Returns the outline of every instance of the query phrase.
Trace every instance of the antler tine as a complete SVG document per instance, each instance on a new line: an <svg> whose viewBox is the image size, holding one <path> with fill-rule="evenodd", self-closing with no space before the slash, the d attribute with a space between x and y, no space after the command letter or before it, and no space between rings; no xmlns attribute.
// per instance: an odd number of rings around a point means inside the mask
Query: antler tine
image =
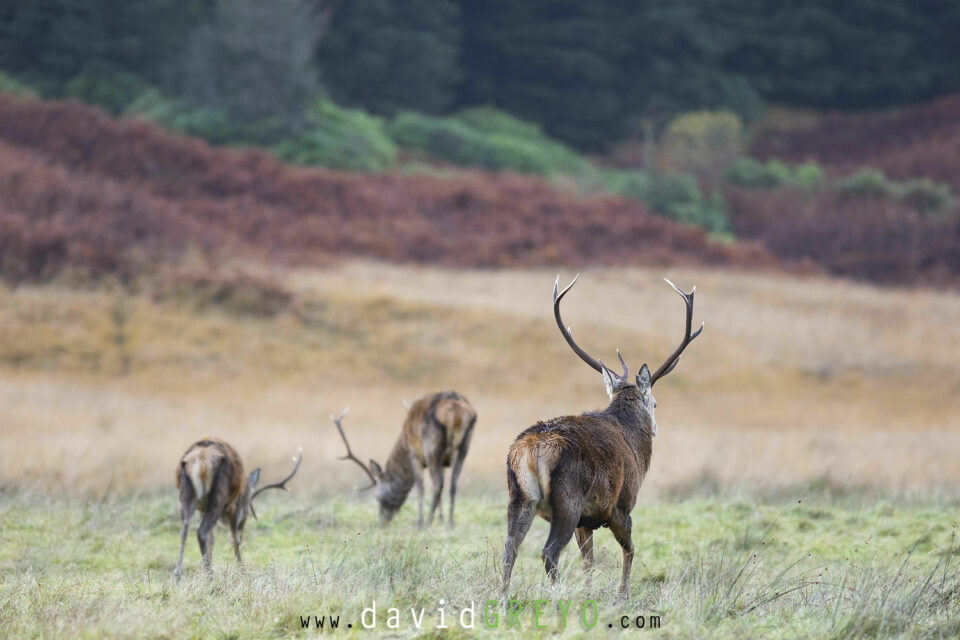
<svg viewBox="0 0 960 640"><path fill-rule="evenodd" d="M339 417L335 417L330 413L330 418L335 424L347 450L347 455L337 458L340 460L351 460L363 469L370 479L371 484L360 490L366 490L376 486L376 480L369 468L353 454L341 424L342 418L349 412L349 407L346 407Z"/></svg>
<svg viewBox="0 0 960 640"><path fill-rule="evenodd" d="M691 333L694 296L696 290L696 286L693 287L690 293L685 293L672 282L668 278L663 279L684 299L686 308L685 331L685 336L679 346L657 370L651 377L651 386L659 379L673 370L679 361L681 354L690 342L700 335L704 327L703 322L696 332Z"/></svg>
<svg viewBox="0 0 960 640"><path fill-rule="evenodd" d="M572 288L579 278L578 273L571 283L558 293L559 285L559 274L555 282L553 295L554 305L554 313L557 324L564 338L575 353L587 364L598 372L602 373L604 366L601 362L593 358L577 345L573 339L569 328L563 323L560 312L560 303L564 295Z"/></svg>
<svg viewBox="0 0 960 640"><path fill-rule="evenodd" d="M621 365L623 369L623 373L621 378L626 378L628 374L628 368L618 349L617 350L617 355Z"/></svg>
<svg viewBox="0 0 960 640"><path fill-rule="evenodd" d="M251 503L256 496L262 492L269 489L281 489L287 491L286 483L293 478L297 472L302 461L302 447L298 447L298 456L291 459L296 463L290 474L286 476L283 480L259 488L251 495Z"/></svg>

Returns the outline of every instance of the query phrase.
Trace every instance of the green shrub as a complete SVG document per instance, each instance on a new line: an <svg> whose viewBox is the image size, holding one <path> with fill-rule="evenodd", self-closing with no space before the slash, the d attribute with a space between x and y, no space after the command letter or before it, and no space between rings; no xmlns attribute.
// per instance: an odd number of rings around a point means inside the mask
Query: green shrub
<svg viewBox="0 0 960 640"><path fill-rule="evenodd" d="M700 197L700 191L696 179L689 175L652 173L648 175L647 195L641 200L655 210L662 213L672 213L679 207L695 203Z"/></svg>
<svg viewBox="0 0 960 640"><path fill-rule="evenodd" d="M794 167L793 171L792 182L797 186L803 189L810 190L815 188L822 184L824 176L823 170L816 162L807 162Z"/></svg>
<svg viewBox="0 0 960 640"><path fill-rule="evenodd" d="M149 87L139 76L102 65L88 65L85 69L68 81L64 88L64 95L97 105L114 114L123 113L133 101Z"/></svg>
<svg viewBox="0 0 960 640"><path fill-rule="evenodd" d="M895 185L895 190L899 198L921 211L928 213L938 213L947 209L953 204L954 196L949 185L937 183L926 178L905 181Z"/></svg>
<svg viewBox="0 0 960 640"><path fill-rule="evenodd" d="M680 115L670 122L660 141L659 148L659 164L667 170L713 180L723 175L728 166L741 154L743 143L743 124L738 116L728 111L709 111L705 110Z"/></svg>
<svg viewBox="0 0 960 640"><path fill-rule="evenodd" d="M720 192L714 191L707 197L702 196L698 191L696 198L690 201L674 203L668 210L669 216L679 222L696 225L714 234L725 235L730 233L730 226L725 202Z"/></svg>
<svg viewBox="0 0 960 640"><path fill-rule="evenodd" d="M727 233L730 229L725 203L721 195L716 191L708 197L704 197L695 178L689 175L673 174L647 173L625 170L603 170L602 175L603 190L642 202L655 212L676 221L695 225L714 233Z"/></svg>
<svg viewBox="0 0 960 640"><path fill-rule="evenodd" d="M397 148L386 132L383 119L358 109L341 108L327 99L319 99L312 104L307 115L307 127L304 132L275 146L275 150L281 158L298 164L317 165L356 171L383 171L395 164Z"/></svg>
<svg viewBox="0 0 960 640"><path fill-rule="evenodd" d="M927 178L913 179L900 182L889 180L880 169L865 167L850 175L835 181L832 187L840 194L846 196L869 196L896 199L926 213L936 213L944 211L954 203L954 195L949 185L937 183Z"/></svg>
<svg viewBox="0 0 960 640"><path fill-rule="evenodd" d="M639 171L628 170L605 169L599 172L600 184L600 190L621 195L625 197L647 203L650 192L650 180L647 174Z"/></svg>
<svg viewBox="0 0 960 640"><path fill-rule="evenodd" d="M550 140L543 132L539 124L523 120L509 113L490 106L467 107L456 114L458 120L478 131L485 133L498 133L520 138L524 138L536 141Z"/></svg>
<svg viewBox="0 0 960 640"><path fill-rule="evenodd" d="M493 143L518 145L522 139L527 153L539 155L541 163L548 167L548 173L554 174L558 173L575 174L590 172L592 168L589 162L574 150L544 134L539 124L523 120L501 110L488 106L466 108L455 115L456 119L475 130L495 137Z"/></svg>
<svg viewBox="0 0 960 640"><path fill-rule="evenodd" d="M777 160L773 160L765 163L750 157L743 157L736 160L728 169L725 174L726 180L739 186L750 188L761 188L766 189L777 188L789 183L791 179L791 172L788 166Z"/></svg>
<svg viewBox="0 0 960 640"><path fill-rule="evenodd" d="M896 195L894 185L888 181L883 171L873 168L865 167L850 175L835 181L832 187L842 196L858 196L891 197Z"/></svg>
<svg viewBox="0 0 960 640"><path fill-rule="evenodd" d="M125 115L137 115L175 132L202 138L214 144L223 145L244 143L246 135L231 119L225 110L219 109L194 107L183 101L169 98L154 87L143 92L126 107Z"/></svg>
<svg viewBox="0 0 960 640"><path fill-rule="evenodd" d="M0 93L9 93L23 97L37 97L37 92L27 85L18 80L4 71L0 71Z"/></svg>
<svg viewBox="0 0 960 640"><path fill-rule="evenodd" d="M532 173L544 175L573 174L591 171L591 165L568 147L545 136L537 126L488 107L468 109L453 117L434 117L414 112L400 112L388 124L388 132L396 144L460 166L472 166L496 170L508 169L524 173Z"/></svg>
<svg viewBox="0 0 960 640"><path fill-rule="evenodd" d="M780 161L775 159L763 162L751 157L740 157L726 171L725 177L728 182L747 188L764 189L770 189L790 186L808 190L816 188L823 181L823 170L819 165L813 162L808 162L792 168Z"/></svg>
<svg viewBox="0 0 960 640"><path fill-rule="evenodd" d="M490 169L510 169L527 173L546 173L548 166L520 139L502 135L489 135L475 129L455 118L430 116L413 112L401 112L389 123L388 132L396 144L406 148L423 152L442 160L462 166L473 166Z"/></svg>

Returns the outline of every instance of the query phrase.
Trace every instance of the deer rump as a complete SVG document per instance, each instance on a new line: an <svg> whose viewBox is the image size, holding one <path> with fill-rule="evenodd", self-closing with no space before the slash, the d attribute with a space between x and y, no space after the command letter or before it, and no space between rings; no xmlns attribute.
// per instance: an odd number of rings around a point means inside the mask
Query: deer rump
<svg viewBox="0 0 960 640"><path fill-rule="evenodd" d="M221 440L209 438L197 442L190 447L182 458L176 472L176 485L179 492L184 481L190 483L198 500L197 509L203 513L209 501L211 490L222 493L216 501L218 504L233 505L239 497L244 487L245 474L243 464L238 454L231 445Z"/></svg>
<svg viewBox="0 0 960 640"><path fill-rule="evenodd" d="M567 416L535 424L521 433L510 447L507 459L508 489L512 500L535 502L537 515L550 522L556 509L562 509L579 514L577 526L592 529L604 526L617 506L627 513L632 509L649 462L638 459L629 447L622 430L613 419L600 415L585 414L581 416Z"/></svg>
<svg viewBox="0 0 960 640"><path fill-rule="evenodd" d="M453 391L447 391L419 398L411 406L403 426L403 432L413 454L422 466L428 466L425 450L436 451L442 448L441 466L450 467L454 450L459 449L476 421L476 414L471 405L459 394Z"/></svg>

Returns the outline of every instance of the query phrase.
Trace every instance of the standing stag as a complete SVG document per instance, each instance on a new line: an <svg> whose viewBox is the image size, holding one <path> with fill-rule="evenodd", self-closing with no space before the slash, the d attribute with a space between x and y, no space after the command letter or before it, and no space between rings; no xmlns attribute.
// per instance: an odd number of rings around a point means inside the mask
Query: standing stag
<svg viewBox="0 0 960 640"><path fill-rule="evenodd" d="M520 434L510 447L507 459L508 503L508 534L505 545L503 591L506 596L518 549L537 514L550 523L549 535L542 552L547 575L556 582L559 555L575 533L582 554L585 571L593 565L593 530L608 526L622 548L623 565L620 595L626 597L634 552L631 513L642 481L650 465L653 437L658 433L654 413L656 402L651 392L652 386L676 366L684 349L703 330L703 325L691 335L691 328L695 287L688 295L667 280L668 284L683 297L686 307L686 331L681 344L652 375L644 363L633 381L628 380L628 368L617 351L623 373L617 374L590 356L575 343L569 329L562 323L559 306L563 297L577 281L578 276L558 294L559 276L554 288L554 315L562 335L576 354L591 367L601 373L611 400L606 409L537 423Z"/></svg>
<svg viewBox="0 0 960 640"><path fill-rule="evenodd" d="M371 483L366 489L375 487L375 496L379 502L380 523L390 522L404 502L411 488L416 485L418 496L418 524L422 526L424 521L423 512L424 491L422 473L424 468L429 469L433 490L433 495L428 524L432 524L434 515L441 503L444 467L451 467L449 525L453 527L455 499L457 483L470 442L477 414L465 397L453 391L444 391L421 397L410 406L400 435L383 469L372 458L367 467L353 454L342 427L342 421L347 409L338 417L331 416L347 449L347 454L341 460L351 460L360 466L370 478ZM442 508L438 518L443 521Z"/></svg>
<svg viewBox="0 0 960 640"><path fill-rule="evenodd" d="M180 540L180 550L175 575L179 576L182 572L184 550L189 524L197 508L203 515L197 534L205 568L211 572L212 551L214 542L213 529L219 519L230 527L235 555L238 563L242 563L240 551L244 526L249 512L256 516L252 503L256 496L268 489L286 489L286 484L296 473L302 460L302 450L296 458L293 470L284 480L255 489L260 475L260 467L245 476L244 466L237 452L230 444L216 438L207 438L194 443L184 454L177 465L175 476L180 498L182 524Z"/></svg>

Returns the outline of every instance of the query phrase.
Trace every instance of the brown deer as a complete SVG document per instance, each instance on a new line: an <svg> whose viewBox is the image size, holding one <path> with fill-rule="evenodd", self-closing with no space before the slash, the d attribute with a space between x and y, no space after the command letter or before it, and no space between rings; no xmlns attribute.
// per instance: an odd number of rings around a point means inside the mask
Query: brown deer
<svg viewBox="0 0 960 640"><path fill-rule="evenodd" d="M287 489L286 484L296 473L302 460L302 449L294 460L295 464L292 472L281 481L254 490L260 475L260 468L256 468L246 477L243 463L235 449L225 441L213 438L208 438L195 442L181 458L175 470L176 485L179 491L182 523L179 558L175 572L176 577L182 574L184 549L189 526L195 511L199 509L203 515L197 535L205 569L210 573L214 539L212 530L219 519L230 527L235 555L238 563L242 563L240 549L244 527L249 512L256 518L252 502L257 495L269 489Z"/></svg>
<svg viewBox="0 0 960 640"><path fill-rule="evenodd" d="M371 484L364 489L375 488L375 496L379 504L379 516L382 524L389 522L404 503L411 488L416 486L418 494L418 525L423 526L424 520L423 512L424 492L422 473L424 468L429 469L432 482L433 494L428 523L432 524L435 513L440 506L444 481L443 474L444 467L451 467L449 498L449 527L454 525L454 511L457 483L472 435L477 413L465 397L453 391L443 391L421 397L410 405L401 433L383 469L371 459L368 467L353 454L342 427L342 420L348 409L338 417L331 416L346 446L347 454L341 460L351 460L360 466L370 478ZM443 521L442 508L438 518Z"/></svg>
<svg viewBox="0 0 960 640"><path fill-rule="evenodd" d="M559 276L554 288L554 315L562 335L576 354L591 367L601 373L611 400L606 409L537 423L520 434L510 447L507 458L508 508L508 534L505 542L503 592L505 598L518 549L537 514L550 523L549 535L542 554L547 575L556 582L559 555L575 533L581 551L585 570L589 571L593 563L593 530L608 526L622 549L623 559L621 598L627 595L634 550L631 532L631 515L641 483L650 465L653 437L658 433L654 413L656 402L651 392L652 386L676 366L683 351L702 331L703 325L691 335L691 327L695 287L688 295L666 280L684 299L686 306L686 332L681 344L652 375L646 364L642 365L633 382L628 379L628 368L617 351L623 373L617 374L590 356L574 342L569 329L562 322L559 307L563 297L577 281L578 276L558 294Z"/></svg>

